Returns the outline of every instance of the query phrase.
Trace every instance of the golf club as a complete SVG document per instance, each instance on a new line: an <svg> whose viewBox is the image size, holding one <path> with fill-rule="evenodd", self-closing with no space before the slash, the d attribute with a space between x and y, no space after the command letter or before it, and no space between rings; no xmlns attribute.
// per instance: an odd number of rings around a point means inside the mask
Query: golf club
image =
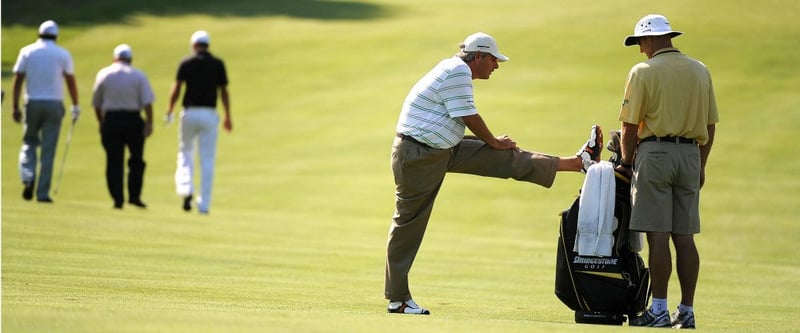
<svg viewBox="0 0 800 333"><path fill-rule="evenodd" d="M56 181L54 189L54 194L58 194L59 189L62 176L64 171L67 154L68 153L74 129L76 122L77 121L73 120L70 127L66 140L66 144L64 152L62 159L60 169Z"/></svg>

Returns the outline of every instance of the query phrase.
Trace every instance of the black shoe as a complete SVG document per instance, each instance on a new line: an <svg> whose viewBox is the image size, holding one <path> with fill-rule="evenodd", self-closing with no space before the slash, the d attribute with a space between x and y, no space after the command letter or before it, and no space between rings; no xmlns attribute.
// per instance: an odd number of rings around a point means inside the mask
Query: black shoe
<svg viewBox="0 0 800 333"><path fill-rule="evenodd" d="M33 182L23 182L24 188L22 196L24 200L28 201L32 200L33 196L34 184Z"/></svg>
<svg viewBox="0 0 800 333"><path fill-rule="evenodd" d="M187 195L189 196L184 197L183 206L183 210L188 212L189 211L190 211L192 207L191 208L192 195Z"/></svg>
<svg viewBox="0 0 800 333"><path fill-rule="evenodd" d="M147 206L145 203L140 200L131 200L130 199L129 204L140 208L147 208Z"/></svg>
<svg viewBox="0 0 800 333"><path fill-rule="evenodd" d="M43 203L53 203L54 201L50 198L40 198L36 200L38 201L36 202Z"/></svg>
<svg viewBox="0 0 800 333"><path fill-rule="evenodd" d="M651 310L647 310L639 316L631 319L628 326L653 327L671 328L672 324L670 320L670 315L668 311L664 311L660 314L654 314Z"/></svg>
<svg viewBox="0 0 800 333"><path fill-rule="evenodd" d="M672 328L679 329L694 329L696 328L694 315L692 311L685 312L675 311L671 317Z"/></svg>
<svg viewBox="0 0 800 333"><path fill-rule="evenodd" d="M123 207L123 205L120 201L120 203L114 203L113 208L115 209L119 209L120 211Z"/></svg>

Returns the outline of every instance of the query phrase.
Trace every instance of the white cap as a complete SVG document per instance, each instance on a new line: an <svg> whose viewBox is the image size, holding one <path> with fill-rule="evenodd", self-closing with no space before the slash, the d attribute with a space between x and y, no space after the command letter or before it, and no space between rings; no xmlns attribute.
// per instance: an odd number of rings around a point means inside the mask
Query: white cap
<svg viewBox="0 0 800 333"><path fill-rule="evenodd" d="M207 32L203 30L199 30L199 31L194 32L191 37L190 41L192 45L197 44L209 44L210 42L210 37L208 33Z"/></svg>
<svg viewBox="0 0 800 333"><path fill-rule="evenodd" d="M499 52L495 39L486 33L479 32L468 36L464 41L464 45L463 52L479 52L488 53L496 57L498 61L503 62L509 60L508 57Z"/></svg>
<svg viewBox="0 0 800 333"><path fill-rule="evenodd" d="M117 46L116 46L114 50L114 58L117 59L128 59L128 60L132 59L132 50L130 46L126 44L121 44Z"/></svg>
<svg viewBox="0 0 800 333"><path fill-rule="evenodd" d="M56 36L58 35L58 27L56 23L53 20L49 20L44 22L39 26L39 35L43 35Z"/></svg>
<svg viewBox="0 0 800 333"><path fill-rule="evenodd" d="M639 43L638 38L644 36L655 36L670 35L670 37L675 37L683 33L678 31L673 31L665 16L655 14L651 14L640 19L634 28L634 34L626 37L624 41L624 45L627 46L637 45Z"/></svg>

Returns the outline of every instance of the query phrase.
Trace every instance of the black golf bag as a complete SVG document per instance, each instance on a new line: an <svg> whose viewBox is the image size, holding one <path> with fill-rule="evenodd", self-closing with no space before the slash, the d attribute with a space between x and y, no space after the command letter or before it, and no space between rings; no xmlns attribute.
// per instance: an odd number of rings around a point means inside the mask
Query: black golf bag
<svg viewBox="0 0 800 333"><path fill-rule="evenodd" d="M561 215L560 235L558 240L555 285L555 294L562 302L575 312L575 323L607 324L620 325L626 321L626 317L631 318L645 310L650 295L649 284L649 272L638 252L631 249L631 239L629 230L630 214L630 180L615 172L616 187L614 215L618 221L618 226L613 233L614 243L611 257L582 256L573 251L578 223L579 197L575 200L571 207L563 211Z"/></svg>

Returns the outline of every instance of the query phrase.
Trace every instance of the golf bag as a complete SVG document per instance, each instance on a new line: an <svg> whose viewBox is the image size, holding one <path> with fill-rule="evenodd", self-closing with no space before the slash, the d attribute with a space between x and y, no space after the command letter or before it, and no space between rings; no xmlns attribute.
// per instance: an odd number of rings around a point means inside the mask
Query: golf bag
<svg viewBox="0 0 800 333"><path fill-rule="evenodd" d="M649 284L649 272L638 252L632 250L629 227L631 207L630 202L630 180L614 171L616 184L614 214L619 224L613 233L614 243L611 256L596 257L592 256L582 256L573 251L578 224L579 198L575 200L571 207L563 211L561 215L560 234L558 239L555 284L555 294L562 302L575 312L575 323L605 324L620 325L626 321L626 317L632 318L645 309L650 295Z"/></svg>

